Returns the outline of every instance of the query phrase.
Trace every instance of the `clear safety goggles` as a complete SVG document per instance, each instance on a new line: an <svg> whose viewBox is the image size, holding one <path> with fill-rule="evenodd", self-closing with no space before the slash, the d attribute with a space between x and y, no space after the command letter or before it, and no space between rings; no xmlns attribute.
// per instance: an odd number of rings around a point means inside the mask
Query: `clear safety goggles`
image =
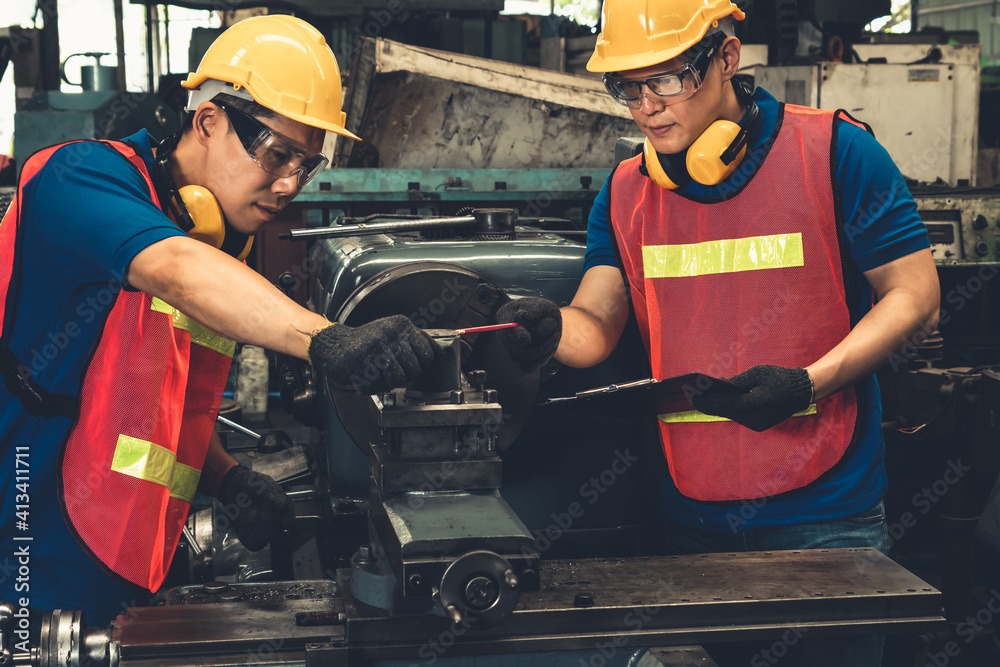
<svg viewBox="0 0 1000 667"><path fill-rule="evenodd" d="M695 94L700 87L708 70L708 66L717 48L726 37L721 31L712 42L698 53L692 61L684 65L681 69L654 75L644 80L639 80L624 78L615 73L605 73L602 79L607 90L615 100L624 105L634 109L640 108L642 104L642 89L644 85L667 106L685 101Z"/></svg>
<svg viewBox="0 0 1000 667"><path fill-rule="evenodd" d="M317 152L273 130L249 115L221 101L213 100L215 104L225 112L237 136L250 157L265 171L280 178L296 175L299 189L313 180L327 167L329 160L322 152Z"/></svg>

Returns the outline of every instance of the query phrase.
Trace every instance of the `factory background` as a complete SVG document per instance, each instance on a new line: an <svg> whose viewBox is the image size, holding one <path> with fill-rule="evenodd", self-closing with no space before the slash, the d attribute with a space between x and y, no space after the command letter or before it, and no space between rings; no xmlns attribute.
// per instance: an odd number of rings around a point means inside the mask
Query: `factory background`
<svg viewBox="0 0 1000 667"><path fill-rule="evenodd" d="M654 430L629 417L623 402L579 409L545 401L650 376L634 322L611 359L590 370L544 367L538 378L526 378L501 363L489 336L452 350L463 371L487 370L461 387L464 402L504 405L449 428L477 447L443 488L431 485L429 504L405 537L393 531L410 516L390 499L418 489L453 457L421 429L453 419L446 406L421 406L388 428L372 419L369 400L328 386L306 364L249 348L239 351L223 415L244 428L220 427L232 453L279 480L296 502L296 532L283 544L250 554L220 526L218 505L196 502L168 581L154 607L112 637L95 634L95 664L151 667L155 665L604 665L713 664L699 646L724 632L788 643L788 628L824 628L823 632L889 631L885 665L997 665L1000 659L1000 314L996 277L1000 272L1000 30L997 2L953 0L876 1L747 0L741 74L786 102L846 111L870 124L906 178L928 230L942 288L942 319L935 336L903 350L880 375L890 488L885 507L895 566L856 555L845 582L883 573L890 587L860 595L824 588L824 572L842 574L824 553L809 564L770 554L736 566L711 558L713 582L697 599L654 590L663 573L643 560L657 556L656 485L664 466ZM251 15L288 12L316 24L334 51L344 76L348 128L363 141L329 141L330 166L259 237L246 262L300 303L343 323L358 323L400 312L444 330L483 324L510 296L539 295L565 306L579 283L589 209L614 164L636 153L636 126L585 65L595 47L600 12L598 0L282 0L184 0L169 5L135 0L5 0L0 8L0 210L11 200L18 163L39 148L80 136L119 138L146 126L159 139L177 130L186 93L179 85L224 28ZM551 615L527 613L516 595L501 593L480 629L457 632L444 619L461 573L478 569L503 582L515 571L522 593ZM556 600L538 593L538 561L558 563ZM52 643L83 630L79 617L45 626ZM407 229L404 221L447 217L441 229ZM593 562L595 582L579 579L576 562ZM461 501L448 494L465 489L491 490ZM377 235L359 230L360 222L387 224ZM700 576L686 561L677 578Z"/></svg>

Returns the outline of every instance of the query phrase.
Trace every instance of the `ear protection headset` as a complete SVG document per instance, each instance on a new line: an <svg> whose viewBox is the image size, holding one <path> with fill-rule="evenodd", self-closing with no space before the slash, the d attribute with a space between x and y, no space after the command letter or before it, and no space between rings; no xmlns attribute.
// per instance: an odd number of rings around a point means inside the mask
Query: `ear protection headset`
<svg viewBox="0 0 1000 667"><path fill-rule="evenodd" d="M164 210L174 223L192 238L206 243L223 251L241 261L245 259L251 248L254 237L243 234L230 225L214 195L206 188L196 185L188 185L178 189L169 167L168 159L181 137L179 133L163 140L158 147L155 164L163 186L158 193Z"/></svg>
<svg viewBox="0 0 1000 667"><path fill-rule="evenodd" d="M759 110L753 99L753 90L749 84L734 79L733 84L739 101L749 108L740 124L727 120L716 120L683 152L668 155L656 152L647 137L643 146L643 157L641 171L664 189L682 188L693 180L704 185L712 186L721 182L731 174L745 157L748 138L759 121Z"/></svg>

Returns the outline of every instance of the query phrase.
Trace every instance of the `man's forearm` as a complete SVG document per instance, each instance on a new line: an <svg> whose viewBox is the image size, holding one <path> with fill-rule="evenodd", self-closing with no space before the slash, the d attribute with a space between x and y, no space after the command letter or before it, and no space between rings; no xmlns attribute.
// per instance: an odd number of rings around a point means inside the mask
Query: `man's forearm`
<svg viewBox="0 0 1000 667"><path fill-rule="evenodd" d="M615 348L625 326L629 312L625 286L620 272L617 267L605 266L596 266L587 271L570 305L561 309L562 319L562 337L554 358L567 366L579 368L590 367L606 359Z"/></svg>
<svg viewBox="0 0 1000 667"><path fill-rule="evenodd" d="M607 358L614 349L618 338L607 326L607 321L602 321L589 312L571 305L561 309L563 324L563 334L558 348L554 355L557 360L570 367L585 368L593 366Z"/></svg>
<svg viewBox="0 0 1000 667"><path fill-rule="evenodd" d="M904 347L917 344L937 326L940 303L940 289L935 268L929 251L925 250L902 258L885 267L865 274L882 297L874 307L834 349L806 368L815 385L815 398L822 398L842 389L883 366Z"/></svg>
<svg viewBox="0 0 1000 667"><path fill-rule="evenodd" d="M310 334L330 323L325 318L300 306L286 296L259 274L236 260L200 242L183 237L173 237L156 243L139 253L130 265L128 279L130 285L159 298L206 327L228 338L305 359Z"/></svg>

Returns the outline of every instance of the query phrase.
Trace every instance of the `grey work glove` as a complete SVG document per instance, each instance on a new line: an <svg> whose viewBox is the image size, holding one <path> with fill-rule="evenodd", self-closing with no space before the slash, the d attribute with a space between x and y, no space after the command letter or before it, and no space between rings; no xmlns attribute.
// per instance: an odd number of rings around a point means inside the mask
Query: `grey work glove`
<svg viewBox="0 0 1000 667"><path fill-rule="evenodd" d="M219 486L217 498L223 505L222 511L233 520L240 543L250 551L259 551L280 535L295 517L292 503L281 487L269 476L255 472L241 463L227 470Z"/></svg>
<svg viewBox="0 0 1000 667"><path fill-rule="evenodd" d="M813 395L813 384L807 372L802 367L793 369L769 365L757 365L727 380L743 389L746 393L714 392L710 389L704 393L692 397L693 406L703 413L727 418L755 431L764 431L780 423L792 415L805 409L810 405Z"/></svg>
<svg viewBox="0 0 1000 667"><path fill-rule="evenodd" d="M367 394L380 394L392 388L402 386L415 379L432 364L441 353L440 346L426 333L412 324L405 315L393 315L356 327L333 323L312 336L308 348L311 363L339 389L354 388Z"/></svg>
<svg viewBox="0 0 1000 667"><path fill-rule="evenodd" d="M518 322L518 327L499 330L497 333L508 355L523 372L530 373L537 370L549 360L558 347L562 330L562 321L560 309L555 303L546 299L534 297L525 297L504 304L497 312L496 321L501 324Z"/></svg>

